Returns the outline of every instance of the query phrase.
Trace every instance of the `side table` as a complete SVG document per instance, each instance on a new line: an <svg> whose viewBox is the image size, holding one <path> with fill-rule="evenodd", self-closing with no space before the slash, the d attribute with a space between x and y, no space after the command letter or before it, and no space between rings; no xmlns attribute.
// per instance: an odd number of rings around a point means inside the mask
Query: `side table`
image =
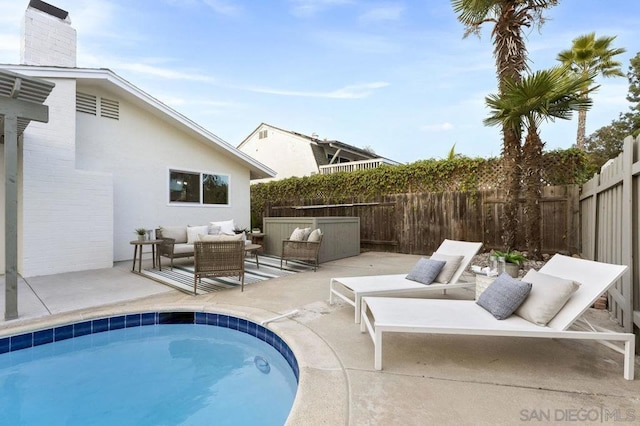
<svg viewBox="0 0 640 426"><path fill-rule="evenodd" d="M250 232L252 233L247 233L247 237L251 240L251 243L256 245L260 245L262 246L264 241L264 238L266 234L261 232L260 233L256 232ZM260 251L262 251L262 247L261 247Z"/></svg>
<svg viewBox="0 0 640 426"><path fill-rule="evenodd" d="M261 250L262 246L257 244L247 244L244 249L245 253L249 253L254 255L255 256L256 264L257 269L259 269L259 263L258 252Z"/></svg>
<svg viewBox="0 0 640 426"><path fill-rule="evenodd" d="M476 288L475 297L476 301L482 293L490 284L494 282L497 276L489 276L482 274L475 274Z"/></svg>
<svg viewBox="0 0 640 426"><path fill-rule="evenodd" d="M141 264L142 260L143 246L147 245L151 245L152 249L152 254L153 268L157 267L156 266L156 259L158 264L159 270L161 270L160 255L160 249L156 250L156 246L162 243L163 240L134 240L129 243L134 246L134 252L133 261L132 272L135 272L135 268L136 260L138 260L138 273L142 272L141 271Z"/></svg>

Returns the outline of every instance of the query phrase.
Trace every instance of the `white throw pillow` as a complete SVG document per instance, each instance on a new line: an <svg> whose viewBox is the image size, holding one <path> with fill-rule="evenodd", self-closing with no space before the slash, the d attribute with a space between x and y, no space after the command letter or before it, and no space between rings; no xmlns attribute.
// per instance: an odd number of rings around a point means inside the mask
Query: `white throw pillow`
<svg viewBox="0 0 640 426"><path fill-rule="evenodd" d="M188 226L187 229L187 244L192 244L198 241L198 235L206 235L208 232L208 227L209 226L206 225L202 226Z"/></svg>
<svg viewBox="0 0 640 426"><path fill-rule="evenodd" d="M443 261L447 262L433 282L448 284L451 280L453 276L458 269L461 263L465 256L458 256L446 255L437 253L433 253L430 259L435 260Z"/></svg>
<svg viewBox="0 0 640 426"><path fill-rule="evenodd" d="M228 235L235 235L234 228L235 230L235 224L233 219L230 219L232 220L217 222L210 222L211 227L212 226L219 226L220 228L220 233Z"/></svg>
<svg viewBox="0 0 640 426"><path fill-rule="evenodd" d="M289 239L289 240L294 241L304 241L305 234L305 230L300 228L296 227L294 231L292 233Z"/></svg>
<svg viewBox="0 0 640 426"><path fill-rule="evenodd" d="M564 306L574 292L577 291L580 285L574 281L538 272L534 270L529 270L522 280L532 283L532 288L530 294L524 302L515 312L515 314L529 321L541 326L546 326Z"/></svg>
<svg viewBox="0 0 640 426"><path fill-rule="evenodd" d="M222 234L221 229L221 227L217 225L213 225L211 222L208 226L208 235L218 235Z"/></svg>
<svg viewBox="0 0 640 426"><path fill-rule="evenodd" d="M310 234L307 240L307 241L311 242L315 242L320 241L322 235L323 235L320 229L319 228L314 230L310 233Z"/></svg>

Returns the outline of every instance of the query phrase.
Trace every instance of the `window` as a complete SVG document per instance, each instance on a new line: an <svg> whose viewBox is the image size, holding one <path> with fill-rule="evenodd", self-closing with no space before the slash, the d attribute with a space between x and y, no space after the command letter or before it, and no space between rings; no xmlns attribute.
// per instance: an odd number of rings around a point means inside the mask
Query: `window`
<svg viewBox="0 0 640 426"><path fill-rule="evenodd" d="M258 135L259 139L262 139L267 138L268 131L266 130L261 130Z"/></svg>
<svg viewBox="0 0 640 426"><path fill-rule="evenodd" d="M174 170L170 170L169 182L170 196L170 203L187 203L209 205L229 205L229 176L209 173L190 172Z"/></svg>

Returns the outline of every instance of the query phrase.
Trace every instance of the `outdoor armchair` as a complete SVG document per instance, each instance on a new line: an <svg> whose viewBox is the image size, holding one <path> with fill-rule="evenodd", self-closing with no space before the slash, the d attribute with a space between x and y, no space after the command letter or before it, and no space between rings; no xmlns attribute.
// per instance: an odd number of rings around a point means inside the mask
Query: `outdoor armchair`
<svg viewBox="0 0 640 426"><path fill-rule="evenodd" d="M201 278L211 276L215 277L230 276L238 276L241 283L241 291L243 291L244 283L244 268L245 246L244 241L221 241L217 242L196 242L194 245L194 294L197 294L197 285Z"/></svg>
<svg viewBox="0 0 640 426"><path fill-rule="evenodd" d="M323 237L320 233L318 241L296 241L287 239L282 241L282 249L280 265L282 270L283 261L292 260L297 260L307 262L313 264L315 272L317 270L319 253Z"/></svg>

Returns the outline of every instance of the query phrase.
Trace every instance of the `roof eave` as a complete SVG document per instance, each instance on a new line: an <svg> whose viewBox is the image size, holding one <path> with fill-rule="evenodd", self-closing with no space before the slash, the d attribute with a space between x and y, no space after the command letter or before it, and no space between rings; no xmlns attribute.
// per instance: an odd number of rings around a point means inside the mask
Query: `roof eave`
<svg viewBox="0 0 640 426"><path fill-rule="evenodd" d="M39 66L0 64L0 69L15 70L34 77L47 78L68 78L89 81L93 80L107 82L114 85L118 89L137 99L192 132L198 135L211 144L224 151L250 169L250 179L255 179L275 177L276 172L244 153L206 129L163 103L108 69L102 68L73 68L46 66Z"/></svg>

